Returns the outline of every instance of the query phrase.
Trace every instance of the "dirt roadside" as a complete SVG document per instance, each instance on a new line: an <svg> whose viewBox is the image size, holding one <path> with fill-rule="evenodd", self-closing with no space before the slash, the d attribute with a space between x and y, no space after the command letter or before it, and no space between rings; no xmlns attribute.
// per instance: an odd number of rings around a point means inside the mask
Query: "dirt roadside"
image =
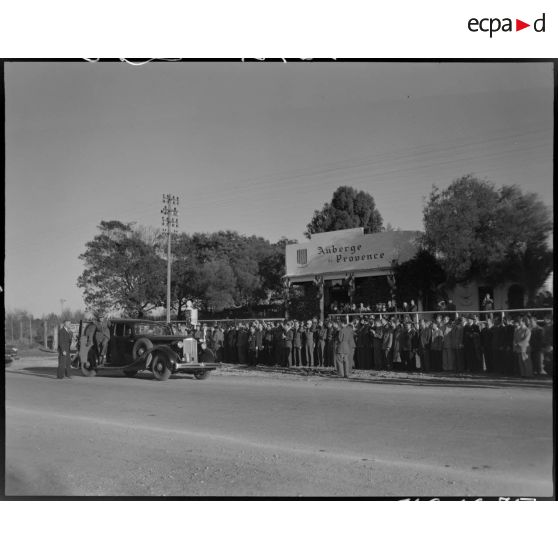
<svg viewBox="0 0 558 558"><path fill-rule="evenodd" d="M223 363L211 374L219 376L233 376L256 377L297 381L305 381L310 378L314 380L335 381L355 381L379 383L392 383L430 385L442 384L447 385L478 387L484 386L513 387L551 388L553 383L553 376L535 376L531 378L523 378L511 375L467 374L440 372L410 372L387 370L380 371L372 370L354 370L349 379L340 378L332 368L316 368L294 367L288 368L262 365L254 366ZM6 366L6 371L26 371L39 372L46 375L56 373L57 356L49 353L43 353L38 355L22 356ZM117 369L100 369L99 375L109 375L120 376L121 372ZM75 374L81 375L76 369ZM151 374L147 370L144 374Z"/></svg>

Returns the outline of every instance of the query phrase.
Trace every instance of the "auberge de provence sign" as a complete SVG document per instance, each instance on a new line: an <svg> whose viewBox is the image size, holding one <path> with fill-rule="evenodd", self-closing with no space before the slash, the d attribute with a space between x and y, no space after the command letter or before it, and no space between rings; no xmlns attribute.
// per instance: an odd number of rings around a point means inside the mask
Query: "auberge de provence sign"
<svg viewBox="0 0 558 558"><path fill-rule="evenodd" d="M363 229L359 228L316 234L312 235L308 242L286 245L286 275L291 278L305 279L307 275L309 280L316 275L343 276L348 273L353 273L362 276L369 272L374 275L389 274L395 264L411 259L417 252L416 240L418 233L414 231L393 231L370 234L364 234Z"/></svg>

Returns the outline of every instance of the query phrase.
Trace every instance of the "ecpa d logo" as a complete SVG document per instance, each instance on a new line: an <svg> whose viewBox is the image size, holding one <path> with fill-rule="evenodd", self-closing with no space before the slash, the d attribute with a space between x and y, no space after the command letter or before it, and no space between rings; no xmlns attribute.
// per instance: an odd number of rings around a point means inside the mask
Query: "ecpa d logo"
<svg viewBox="0 0 558 558"><path fill-rule="evenodd" d="M493 34L499 32L507 32L520 31L529 27L532 25L516 18L515 21L515 29L514 27L512 18L480 18L482 19L472 18L468 20L468 29L472 32L488 32L491 39ZM532 27L535 32L545 32L545 12L542 16L534 21Z"/></svg>

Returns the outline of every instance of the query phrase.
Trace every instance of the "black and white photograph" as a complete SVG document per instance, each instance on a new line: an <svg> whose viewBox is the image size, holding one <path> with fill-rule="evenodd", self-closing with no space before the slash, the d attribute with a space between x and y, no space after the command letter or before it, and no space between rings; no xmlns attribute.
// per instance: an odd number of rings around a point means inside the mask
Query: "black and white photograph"
<svg viewBox="0 0 558 558"><path fill-rule="evenodd" d="M554 499L553 442L553 166L555 66L545 61L378 61L331 59L90 59L3 61L5 157L5 269L2 287L5 310L5 497L12 498L348 499L460 498Z"/></svg>

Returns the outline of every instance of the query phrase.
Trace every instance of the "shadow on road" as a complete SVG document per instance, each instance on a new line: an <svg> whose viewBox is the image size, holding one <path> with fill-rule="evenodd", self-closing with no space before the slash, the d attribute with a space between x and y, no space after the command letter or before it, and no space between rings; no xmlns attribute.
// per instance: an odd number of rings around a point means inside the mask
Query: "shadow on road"
<svg viewBox="0 0 558 558"><path fill-rule="evenodd" d="M552 388L553 382L551 377L543 377L523 378L511 376L482 376L442 375L438 377L431 375L425 377L418 373L414 375L408 372L392 372L392 376L372 375L368 377L353 375L347 380L340 378L334 371L300 368L268 370L289 376L322 378L326 380L345 381L361 383L395 385L432 386L448 387L453 386L457 387L498 389L509 388ZM266 369L260 369L265 375ZM398 378L398 374L405 375Z"/></svg>
<svg viewBox="0 0 558 558"><path fill-rule="evenodd" d="M546 388L552 388L552 382L547 380L542 380L526 378L522 379L518 378L483 378L478 380L442 378L364 378L352 377L348 381L355 382L376 384L397 385L404 385L436 387L485 388L493 389L514 388L533 388L537 389Z"/></svg>
<svg viewBox="0 0 558 558"><path fill-rule="evenodd" d="M6 369L6 373L35 376L50 379L57 379L57 367L35 366L21 369ZM97 372L96 376L100 377L115 378L128 378L120 369L101 369ZM147 370L143 372L138 372L136 376L128 379L132 380L146 380L155 381L153 374ZM193 376L182 374L173 375L168 379L173 380L181 379L188 380L194 379ZM72 369L73 376L80 377L84 377L80 371L81 370Z"/></svg>
<svg viewBox="0 0 558 558"><path fill-rule="evenodd" d="M442 376L438 377L417 375L409 377L397 377L397 371L391 377L379 376L372 376L366 377L354 375L347 380L342 379L334 373L328 370L292 369L272 369L243 367L243 371L259 371L264 378L267 372L288 376L318 378L325 380L344 381L369 384L398 385L437 387L453 387L501 389L510 388L529 388L533 389L552 388L552 377L540 378L526 378L499 376L492 377L482 376L477 378L470 376ZM34 366L21 369L6 369L6 373L29 375L52 379L56 379L56 367L38 366ZM111 378L127 378L120 369L100 369L96 376ZM129 379L155 381L152 372L144 371ZM180 373L171 375L170 380L193 380L194 376ZM73 374L78 377L83 377L80 371L74 369Z"/></svg>

